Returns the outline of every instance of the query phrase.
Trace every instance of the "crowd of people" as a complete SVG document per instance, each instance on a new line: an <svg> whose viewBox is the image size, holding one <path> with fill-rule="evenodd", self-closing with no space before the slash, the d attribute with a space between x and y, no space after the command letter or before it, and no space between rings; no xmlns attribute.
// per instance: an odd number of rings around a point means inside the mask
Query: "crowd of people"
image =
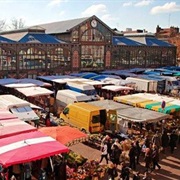
<svg viewBox="0 0 180 180"><path fill-rule="evenodd" d="M132 139L130 147L128 153L128 161L124 161L121 157L123 153L123 148L121 142L117 139L113 139L108 135L107 135L102 139L101 146L101 151L102 151L99 163L102 163L103 159L105 159L107 164L109 164L109 167L107 172L109 177L109 180L113 180L116 178L115 177L119 176L120 179L125 180L129 180L131 174L131 178L133 175L133 180L139 180L140 178L140 172L135 170L137 170L137 166L141 164L142 165L144 166L144 171L142 179L146 180L151 179L149 175L156 169L161 169L161 165L159 164L160 158L160 154L164 154L165 155L168 151L173 154L175 149L177 148L177 144L180 143L180 138L178 133L179 131L172 130L172 132L168 133L167 130L163 129L165 130L161 133L157 131L156 131L152 137L150 137L147 135L144 137L143 142L140 143L139 140ZM120 174L118 176L117 169L118 171L118 165L121 170Z"/></svg>

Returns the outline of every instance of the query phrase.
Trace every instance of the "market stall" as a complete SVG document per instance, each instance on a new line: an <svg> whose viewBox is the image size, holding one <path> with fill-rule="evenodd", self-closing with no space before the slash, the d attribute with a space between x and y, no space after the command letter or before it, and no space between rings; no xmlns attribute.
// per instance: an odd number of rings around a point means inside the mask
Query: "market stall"
<svg viewBox="0 0 180 180"><path fill-rule="evenodd" d="M104 98L105 97L107 99L113 99L113 97L119 95L117 94L121 95L128 94L134 90L133 88L125 86L111 85L105 85L107 86L103 86L101 89L101 95L102 93Z"/></svg>
<svg viewBox="0 0 180 180"><path fill-rule="evenodd" d="M135 95L130 95L120 96L114 97L114 101L119 102L130 105L135 106L135 107L138 106L139 103L143 103L149 101L149 100L144 97L139 97L134 94Z"/></svg>
<svg viewBox="0 0 180 180"><path fill-rule="evenodd" d="M120 102L126 104L132 105L132 106L144 108L159 112L166 113L164 114L169 114L180 111L180 101L178 100L175 101L175 99L170 97L162 96L157 94L143 93L137 93L139 94L128 95L124 96L114 97L114 101Z"/></svg>
<svg viewBox="0 0 180 180"><path fill-rule="evenodd" d="M1 106L0 104L1 109L5 109L9 111L21 120L24 121L29 121L38 120L39 118L35 112L31 109L30 104L30 103L24 100L12 95L0 95L0 102Z"/></svg>
<svg viewBox="0 0 180 180"><path fill-rule="evenodd" d="M28 132L32 132L37 130L36 128L31 125L26 123L27 122L22 121L17 118L12 118L10 119L0 119L0 138L8 137L14 135L23 133Z"/></svg>
<svg viewBox="0 0 180 180"><path fill-rule="evenodd" d="M39 128L38 130L42 132L47 135L48 135L55 139L59 142L67 146L69 146L77 143L80 142L86 141L88 139L88 135L82 132L76 128L71 127L67 126L58 126L54 127L47 127Z"/></svg>
<svg viewBox="0 0 180 180"><path fill-rule="evenodd" d="M158 122L158 121L166 119L170 117L168 114L164 114L159 112L153 111L147 110L149 109L145 109L133 107L132 108L124 109L119 109L117 110L118 114L118 118L119 117L123 119L125 119L129 121L136 122L140 122L147 123Z"/></svg>
<svg viewBox="0 0 180 180"><path fill-rule="evenodd" d="M29 133L23 133L5 138L0 139L0 164L4 167L8 167L12 165L19 164L27 162L29 162L48 157L58 154L68 152L68 148L54 139L50 137L45 135L42 132L36 131Z"/></svg>
<svg viewBox="0 0 180 180"><path fill-rule="evenodd" d="M17 116L14 114L10 113L10 111L5 109L0 109L0 120L4 120L13 119L17 119Z"/></svg>
<svg viewBox="0 0 180 180"><path fill-rule="evenodd" d="M43 87L26 87L22 88L16 88L14 89L18 92L19 96L22 95L20 96L24 95L23 96L27 101L45 109L48 111L52 108L54 108L50 106L53 106L51 102L52 98L55 99L52 97L53 98L49 97L54 94L54 92L50 90Z"/></svg>

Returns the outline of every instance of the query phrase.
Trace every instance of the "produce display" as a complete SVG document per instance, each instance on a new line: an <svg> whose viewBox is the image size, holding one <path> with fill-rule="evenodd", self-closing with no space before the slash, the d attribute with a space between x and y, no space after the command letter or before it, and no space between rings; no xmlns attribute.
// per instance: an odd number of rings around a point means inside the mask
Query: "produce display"
<svg viewBox="0 0 180 180"><path fill-rule="evenodd" d="M82 165L77 167L77 169L75 170L69 167L67 167L67 180L89 180L98 179L104 177L107 167L107 165L100 165L98 161L93 160L89 162L88 161L86 162Z"/></svg>
<svg viewBox="0 0 180 180"><path fill-rule="evenodd" d="M70 167L75 165L76 166L80 166L84 164L87 160L87 159L83 157L83 156L72 151L70 151L66 156L67 163Z"/></svg>

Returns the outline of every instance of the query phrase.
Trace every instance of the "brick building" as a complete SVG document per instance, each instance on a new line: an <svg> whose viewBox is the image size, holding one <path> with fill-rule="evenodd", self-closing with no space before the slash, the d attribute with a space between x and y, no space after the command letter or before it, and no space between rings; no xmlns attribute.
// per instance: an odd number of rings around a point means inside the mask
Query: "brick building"
<svg viewBox="0 0 180 180"><path fill-rule="evenodd" d="M177 54L176 59L177 57L177 62L179 65L180 61L180 34L179 29L178 27L162 28L159 26L157 26L156 31L156 38L160 39L160 40L168 42L176 46L177 48Z"/></svg>
<svg viewBox="0 0 180 180"><path fill-rule="evenodd" d="M72 72L87 71L102 71L106 69L119 69L139 67L158 67L170 65L172 66L176 64L176 47L169 43L157 39L154 35L143 32L143 33L130 34L126 35L120 34L115 31L97 17L92 15L91 17L75 19L38 25L31 27L17 30L1 32L0 35L0 77L31 78L36 78L36 76L47 75L55 75L68 74Z"/></svg>

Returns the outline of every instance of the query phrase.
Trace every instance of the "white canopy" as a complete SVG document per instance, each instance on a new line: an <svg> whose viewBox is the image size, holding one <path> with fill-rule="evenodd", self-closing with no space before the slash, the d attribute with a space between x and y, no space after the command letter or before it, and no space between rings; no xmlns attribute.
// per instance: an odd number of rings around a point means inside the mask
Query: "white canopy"
<svg viewBox="0 0 180 180"><path fill-rule="evenodd" d="M116 91L127 90L133 90L133 88L124 86L108 85L101 88L103 89L113 91L118 92Z"/></svg>
<svg viewBox="0 0 180 180"><path fill-rule="evenodd" d="M38 85L31 83L17 83L15 84L6 84L5 87L16 88L30 87L34 87Z"/></svg>
<svg viewBox="0 0 180 180"><path fill-rule="evenodd" d="M29 103L28 102L17 97L12 95L0 95L0 104L1 108L10 109L11 107L18 106L29 106Z"/></svg>
<svg viewBox="0 0 180 180"><path fill-rule="evenodd" d="M17 116L20 120L25 121L38 120L39 118L36 113L32 110L30 106L26 106L22 107L15 107L10 109L11 112Z"/></svg>
<svg viewBox="0 0 180 180"><path fill-rule="evenodd" d="M48 95L53 94L53 91L51 91L45 88L41 87L27 87L23 88L16 88L16 90L23 94L27 97L32 96L32 97L39 96Z"/></svg>

